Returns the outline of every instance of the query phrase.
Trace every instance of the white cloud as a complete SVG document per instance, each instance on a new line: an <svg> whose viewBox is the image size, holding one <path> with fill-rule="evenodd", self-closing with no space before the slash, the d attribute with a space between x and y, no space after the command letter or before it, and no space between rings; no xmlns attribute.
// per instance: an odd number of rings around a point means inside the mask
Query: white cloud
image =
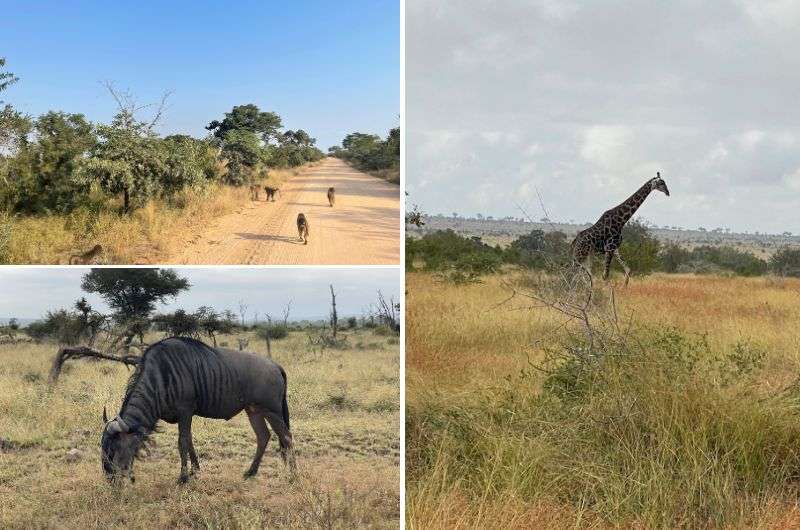
<svg viewBox="0 0 800 530"><path fill-rule="evenodd" d="M658 170L668 180L672 197L645 203L643 214L659 225L726 226L742 230L800 231L794 173L800 165L800 107L795 103L800 89L800 54L791 53L800 37L799 3L791 2L698 2L687 0L665 3L569 3L513 1L492 4L407 0L407 182L413 201L429 212L479 212L498 217L517 214L509 189L530 202L532 185L539 189L553 218L593 220L606 208L618 203ZM453 63L453 49L475 54L478 60ZM771 206L771 217L763 217L763 203ZM764 201L760 208L753 205L757 197Z"/></svg>

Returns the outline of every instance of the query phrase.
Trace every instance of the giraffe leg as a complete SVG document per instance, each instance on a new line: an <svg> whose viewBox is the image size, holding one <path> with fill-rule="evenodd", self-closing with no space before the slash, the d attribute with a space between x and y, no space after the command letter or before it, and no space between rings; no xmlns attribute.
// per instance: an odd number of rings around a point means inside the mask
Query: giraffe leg
<svg viewBox="0 0 800 530"><path fill-rule="evenodd" d="M617 260L623 268L625 275L625 281L624 285L627 287L629 281L630 273L630 269L621 257L619 249L615 249L613 253Z"/></svg>
<svg viewBox="0 0 800 530"><path fill-rule="evenodd" d="M606 251L604 259L604 270L603 279L608 281L609 276L611 263L614 255L613 251Z"/></svg>

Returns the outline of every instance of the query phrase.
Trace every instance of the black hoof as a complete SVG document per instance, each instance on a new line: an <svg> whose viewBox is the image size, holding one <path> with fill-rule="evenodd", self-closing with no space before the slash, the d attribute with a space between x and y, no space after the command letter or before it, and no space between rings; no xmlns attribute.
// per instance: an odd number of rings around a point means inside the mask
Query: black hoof
<svg viewBox="0 0 800 530"><path fill-rule="evenodd" d="M247 470L243 475L243 478L246 480L252 478L256 475L256 472L251 471Z"/></svg>
<svg viewBox="0 0 800 530"><path fill-rule="evenodd" d="M181 475L178 480L178 484L186 484L189 480L189 475Z"/></svg>

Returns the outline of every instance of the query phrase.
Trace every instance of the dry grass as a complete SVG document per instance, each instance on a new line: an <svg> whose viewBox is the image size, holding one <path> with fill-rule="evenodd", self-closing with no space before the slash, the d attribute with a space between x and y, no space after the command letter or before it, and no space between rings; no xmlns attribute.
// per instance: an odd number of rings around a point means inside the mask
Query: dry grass
<svg viewBox="0 0 800 530"><path fill-rule="evenodd" d="M400 184L400 171L399 167L377 170L367 172L370 174L394 184Z"/></svg>
<svg viewBox="0 0 800 530"><path fill-rule="evenodd" d="M68 264L70 255L82 253L99 243L105 249L100 263L113 264L159 264L188 238L189 234L217 218L242 208L250 200L247 187L234 187L215 184L203 190L185 190L169 203L163 200L151 200L143 207L127 215L119 213L120 208L116 201L97 198L95 202L102 205L93 211L81 210L68 215L51 215L30 217L0 218L0 262L12 264ZM268 178L262 179L261 185L281 187L284 182L317 163L313 163L299 168L270 170Z"/></svg>
<svg viewBox="0 0 800 530"><path fill-rule="evenodd" d="M286 368L289 384L289 404L300 478L290 484L273 438L257 477L246 482L242 477L255 451L255 437L244 414L228 422L196 418L192 429L203 471L185 487L177 484L180 462L177 452L177 427L164 423L152 453L137 463L136 482L115 489L105 482L98 457L102 407L106 404L111 414L117 412L129 372L118 363L79 361L69 364L58 385L50 391L45 382L55 346L28 344L0 346L0 528L259 528L276 527L309 528L399 528L399 346L366 330L350 334L350 349L326 351L322 356L308 353L305 334L296 331L273 344L274 358ZM75 447L83 453L76 463L66 463L66 453ZM264 344L251 336L250 350L264 350ZM237 337L224 337L221 341L235 347Z"/></svg>
<svg viewBox="0 0 800 530"><path fill-rule="evenodd" d="M608 527L643 528L675 527L800 528L799 498L796 477L800 476L800 400L789 389L800 373L800 337L795 324L800 318L800 280L725 278L685 275L657 275L632 281L630 288L615 290L621 322L651 330L676 329L668 337L702 342L700 363L711 365L741 346L766 353L761 368L730 383L719 382L717 372L698 368L679 382L638 361L608 363L602 381L572 402L550 397L542 389L547 377L531 367L564 340L563 319L549 310L528 307L519 299L497 307L510 294L501 283L515 279L515 272L486 278L483 283L470 285L445 284L429 274L407 274L407 511L409 528ZM662 363L663 345L647 361Z"/></svg>

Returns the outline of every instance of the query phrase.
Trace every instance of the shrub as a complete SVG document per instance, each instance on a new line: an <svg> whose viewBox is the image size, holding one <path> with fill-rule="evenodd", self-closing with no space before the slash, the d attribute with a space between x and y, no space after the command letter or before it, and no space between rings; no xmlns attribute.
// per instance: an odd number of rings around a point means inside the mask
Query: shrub
<svg viewBox="0 0 800 530"><path fill-rule="evenodd" d="M775 274L782 276L800 277L800 249L783 246L769 259L769 269Z"/></svg>
<svg viewBox="0 0 800 530"><path fill-rule="evenodd" d="M265 340L268 336L272 340L277 340L282 339L288 336L288 327L282 324L266 324L257 328L257 336Z"/></svg>

